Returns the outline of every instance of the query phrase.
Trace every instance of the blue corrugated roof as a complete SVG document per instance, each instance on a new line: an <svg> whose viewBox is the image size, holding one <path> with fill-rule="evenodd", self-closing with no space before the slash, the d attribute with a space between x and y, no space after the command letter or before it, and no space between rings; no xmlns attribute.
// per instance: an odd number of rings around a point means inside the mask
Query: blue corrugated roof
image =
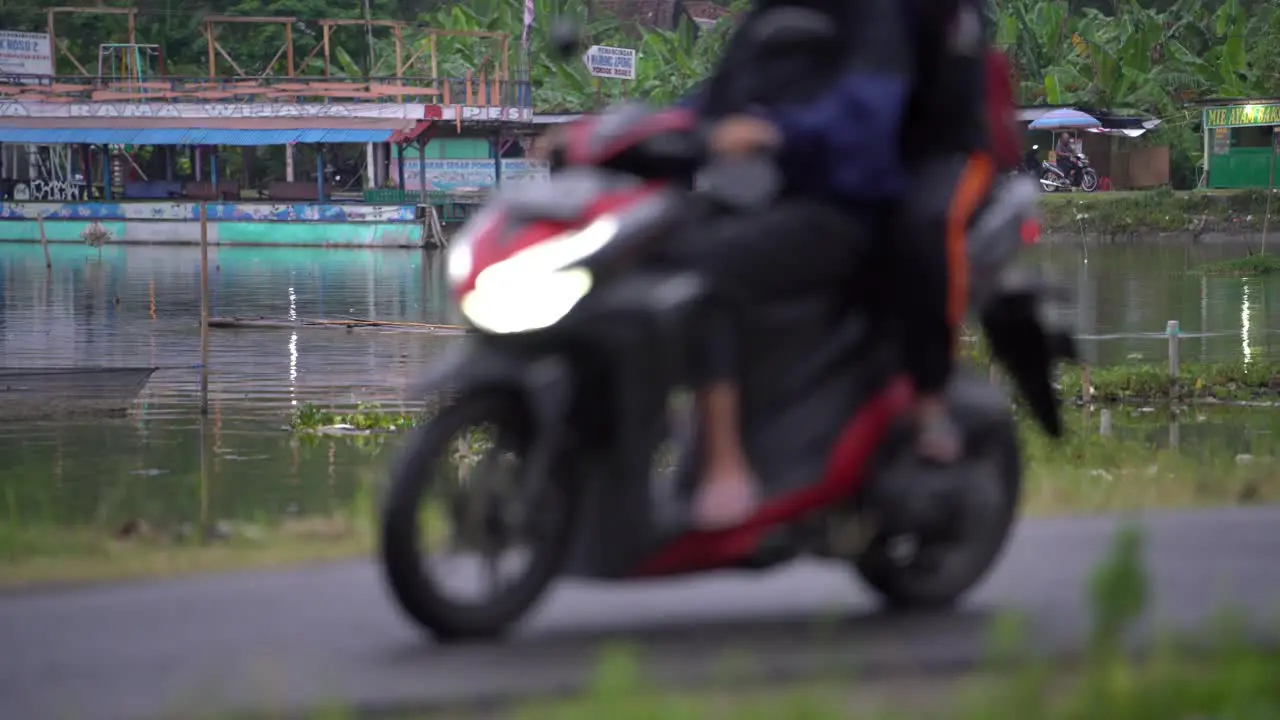
<svg viewBox="0 0 1280 720"><path fill-rule="evenodd" d="M313 144L322 143L354 143L387 142L395 130L316 129L276 130L187 128L123 129L18 128L0 127L0 143L50 144L139 145L210 145L245 146L285 145L291 143Z"/></svg>

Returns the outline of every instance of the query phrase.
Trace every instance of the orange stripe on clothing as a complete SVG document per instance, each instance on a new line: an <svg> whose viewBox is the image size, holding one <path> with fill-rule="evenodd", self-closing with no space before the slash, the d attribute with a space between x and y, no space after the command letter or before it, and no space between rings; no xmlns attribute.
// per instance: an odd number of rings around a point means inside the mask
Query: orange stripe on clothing
<svg viewBox="0 0 1280 720"><path fill-rule="evenodd" d="M962 171L947 212L946 235L946 248L948 271L948 290L947 313L948 320L953 328L958 328L966 315L970 290L970 281L966 242L967 230L974 215L988 194L994 177L994 163L989 156L979 153L971 156Z"/></svg>

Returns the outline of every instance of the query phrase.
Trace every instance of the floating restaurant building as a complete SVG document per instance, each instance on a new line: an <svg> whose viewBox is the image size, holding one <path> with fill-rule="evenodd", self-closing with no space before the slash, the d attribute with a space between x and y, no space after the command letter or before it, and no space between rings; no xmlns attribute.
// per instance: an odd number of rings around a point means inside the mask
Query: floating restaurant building
<svg viewBox="0 0 1280 720"><path fill-rule="evenodd" d="M82 243L87 236L107 237L106 242L198 244L203 231L212 245L419 246L443 243L442 221L464 217L489 185L545 176L545 169L519 156L534 123L529 83L509 68L510 39L502 33L454 33L387 21L320 20L316 48L300 64L294 61L293 18L205 17L208 77L167 77L157 47L136 43L132 10L119 10L130 17L128 42L101 45L97 75L62 76L55 73L52 56L39 72L0 77L0 241ZM391 75L356 78L334 77L330 55L334 32L349 25L393 34L396 43ZM216 40L219 26L244 23L280 26L285 40L272 65L255 76L247 76ZM438 46L460 47L483 59L457 76L438 76ZM45 46L58 53L55 10L51 10ZM303 76L315 56L321 58L324 75ZM86 65L72 58L69 64L82 71Z"/></svg>

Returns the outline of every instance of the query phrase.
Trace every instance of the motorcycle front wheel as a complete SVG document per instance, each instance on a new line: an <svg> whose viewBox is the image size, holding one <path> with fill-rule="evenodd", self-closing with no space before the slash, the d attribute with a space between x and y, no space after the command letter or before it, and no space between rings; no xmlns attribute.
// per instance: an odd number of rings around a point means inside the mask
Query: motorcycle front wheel
<svg viewBox="0 0 1280 720"><path fill-rule="evenodd" d="M443 643L499 637L524 615L557 576L568 551L575 520L573 497L569 483L531 477L526 463L535 435L521 394L495 391L460 396L414 432L407 452L396 469L382 509L380 551L384 574L394 599L409 618L430 636ZM491 592L479 598L461 598L447 587L455 579L472 589L483 584ZM497 577L513 563L524 567L505 582ZM450 560L450 567L431 569L432 560Z"/></svg>
<svg viewBox="0 0 1280 720"><path fill-rule="evenodd" d="M1099 179L1095 171L1091 169L1086 169L1082 172L1081 179L1081 189L1088 193L1094 192L1098 189L1099 183Z"/></svg>

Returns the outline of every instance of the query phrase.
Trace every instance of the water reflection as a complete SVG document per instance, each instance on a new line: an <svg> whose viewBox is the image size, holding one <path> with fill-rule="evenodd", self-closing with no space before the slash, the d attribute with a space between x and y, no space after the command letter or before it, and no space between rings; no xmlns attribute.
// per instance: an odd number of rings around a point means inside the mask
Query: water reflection
<svg viewBox="0 0 1280 720"><path fill-rule="evenodd" d="M100 262L95 249L73 245L51 246L53 269L47 273L39 245L0 244L0 364L7 366L161 365L130 419L91 423L0 427L0 518L71 524L105 524L143 516L153 523L225 518L249 521L291 513L322 513L350 503L356 488L381 474L389 445L298 438L280 430L291 408L306 401L329 405L372 401L398 407L411 376L453 339L366 329L212 330L210 337L210 414L206 422L199 417L199 250L191 248L105 246ZM1161 332L1169 319L1179 319L1184 335L1183 357L1219 362L1269 356L1278 321L1267 313L1280 276L1245 280L1188 273L1197 263L1244 254L1242 247L1093 247L1087 252L1075 245L1038 248L1028 259L1053 279L1076 289L1075 301L1060 310L1081 334L1096 336ZM210 248L211 314L300 318L354 317L425 322L450 322L442 262L434 255L408 250L374 251L272 248ZM1274 429L1276 413L1257 412L1244 420L1182 421L1174 426L1116 417L1116 431L1197 453L1204 443L1245 453ZM1163 335L1083 342L1081 352L1093 365L1164 357Z"/></svg>
<svg viewBox="0 0 1280 720"><path fill-rule="evenodd" d="M1243 360L1247 362L1252 359L1252 353L1250 345L1250 320L1249 291L1248 282L1243 282L1242 287L1241 314L1241 334L1242 352Z"/></svg>
<svg viewBox="0 0 1280 720"><path fill-rule="evenodd" d="M172 527L186 522L228 520L255 523L291 515L323 515L350 509L360 487L373 487L386 463L385 453L395 451L399 439L324 440L298 438L263 423L209 419L151 421L145 429L125 420L57 425L32 425L0 437L6 463L0 471L0 516L10 526L35 525L95 526L111 529L136 518L156 527Z"/></svg>
<svg viewBox="0 0 1280 720"><path fill-rule="evenodd" d="M50 247L54 269L46 274L40 246L0 244L0 364L5 366L92 365L122 366L148 364L162 367L143 394L143 412L184 416L199 391L199 249L154 247L106 247L99 263L94 250L73 246ZM444 346L444 339L375 330L212 330L210 334L210 411L277 416L295 404L371 401L397 404L411 374ZM211 315L289 318L354 316L378 319L438 322L445 317L437 265L431 266L422 252L263 248L210 249Z"/></svg>
<svg viewBox="0 0 1280 720"><path fill-rule="evenodd" d="M1029 260L1051 279L1074 289L1074 300L1060 311L1062 319L1072 324L1084 339L1080 344L1081 356L1092 365L1111 364L1136 360L1157 361L1165 357L1162 332L1168 320L1178 320L1182 334L1181 355L1204 362L1229 362L1269 356L1280 322L1268 316L1269 299L1280 290L1280 276L1245 278L1203 275L1191 271L1204 262L1241 256L1248 250L1242 245L1159 246L1140 245L1092 247L1086 263L1083 249L1072 244L1038 247Z"/></svg>
<svg viewBox="0 0 1280 720"><path fill-rule="evenodd" d="M298 360L297 332L291 332L288 346L289 356L289 371L290 405L297 406L296 387ZM288 319L292 321L298 320L296 309L296 295L293 287L290 287L288 292L289 298L289 310Z"/></svg>

